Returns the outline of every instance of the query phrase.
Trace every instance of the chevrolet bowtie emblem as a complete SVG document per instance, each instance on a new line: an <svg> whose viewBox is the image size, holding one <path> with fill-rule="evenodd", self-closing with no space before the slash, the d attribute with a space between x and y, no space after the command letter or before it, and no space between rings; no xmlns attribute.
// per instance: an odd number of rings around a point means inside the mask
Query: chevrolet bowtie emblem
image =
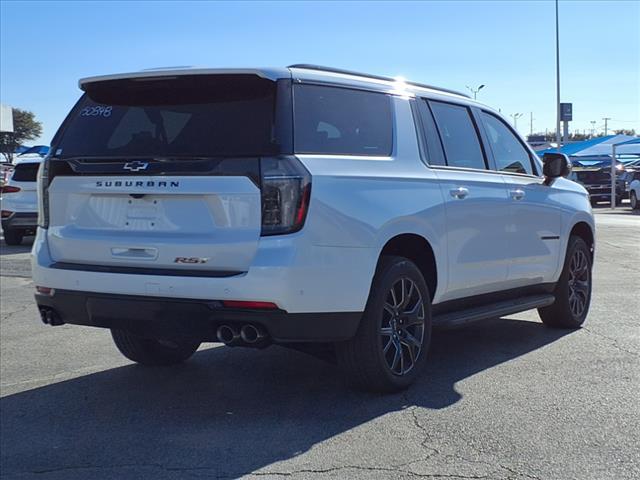
<svg viewBox="0 0 640 480"><path fill-rule="evenodd" d="M147 168L149 164L148 162L136 161L132 161L134 162L127 162L123 167L123 169L133 171L131 172L136 172L138 171L147 169Z"/></svg>

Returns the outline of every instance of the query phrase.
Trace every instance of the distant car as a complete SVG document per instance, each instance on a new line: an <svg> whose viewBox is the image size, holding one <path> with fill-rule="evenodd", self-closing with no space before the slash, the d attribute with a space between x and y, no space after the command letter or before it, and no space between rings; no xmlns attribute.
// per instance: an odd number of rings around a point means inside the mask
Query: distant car
<svg viewBox="0 0 640 480"><path fill-rule="evenodd" d="M37 223L37 190L36 183L38 168L44 159L39 154L21 159L18 155L18 159L6 182L1 187L2 200L1 217L1 223L5 241L7 245L19 245L22 241L24 236L35 234Z"/></svg>
<svg viewBox="0 0 640 480"><path fill-rule="evenodd" d="M631 208L635 210L640 209L640 205L639 201L640 195L640 170L633 173L633 177L629 185L629 195L631 206Z"/></svg>
<svg viewBox="0 0 640 480"><path fill-rule="evenodd" d="M611 202L611 156L589 156L587 157L570 157L573 168L569 178L583 185L589 193L590 201L593 206L600 202ZM627 183L623 175L625 171L625 167L623 163L616 161L616 181L615 204L619 206L627 195Z"/></svg>

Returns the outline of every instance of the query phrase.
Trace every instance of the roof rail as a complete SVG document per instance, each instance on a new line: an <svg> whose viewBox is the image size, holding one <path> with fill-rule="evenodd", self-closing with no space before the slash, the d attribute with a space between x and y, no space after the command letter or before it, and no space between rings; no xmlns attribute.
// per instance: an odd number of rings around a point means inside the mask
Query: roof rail
<svg viewBox="0 0 640 480"><path fill-rule="evenodd" d="M330 67L321 66L313 64L292 64L286 68L296 68L342 74L362 77L392 82L396 82L396 79L389 77L369 74L347 70ZM404 81L405 84L453 94L468 98L472 98L470 96L464 93L457 91L425 84L409 81Z"/></svg>

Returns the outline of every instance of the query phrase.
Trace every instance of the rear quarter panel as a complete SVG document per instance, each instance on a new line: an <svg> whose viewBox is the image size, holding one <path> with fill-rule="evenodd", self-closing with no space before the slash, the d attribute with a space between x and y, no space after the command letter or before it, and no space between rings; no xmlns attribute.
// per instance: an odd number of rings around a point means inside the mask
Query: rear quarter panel
<svg viewBox="0 0 640 480"><path fill-rule="evenodd" d="M312 196L308 218L304 230L309 242L317 246L342 248L347 256L349 249L368 249L370 261L361 276L370 285L380 253L386 243L395 236L408 233L419 235L427 240L433 249L437 264L438 285L447 285L444 201L436 175L421 161L416 137L416 133L408 98L394 97L395 130L393 151L390 157L363 157L340 155L297 155L312 175ZM442 292L438 290L434 298L436 303Z"/></svg>

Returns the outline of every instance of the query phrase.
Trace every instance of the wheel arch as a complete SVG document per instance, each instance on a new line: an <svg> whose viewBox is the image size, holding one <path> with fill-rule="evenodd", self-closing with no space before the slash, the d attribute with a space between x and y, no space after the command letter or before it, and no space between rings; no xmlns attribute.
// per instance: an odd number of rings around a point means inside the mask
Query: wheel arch
<svg viewBox="0 0 640 480"><path fill-rule="evenodd" d="M574 224L570 232L570 236L577 236L583 239L589 248L591 255L591 259L593 263L595 248L595 235L591 225L584 221L579 221Z"/></svg>
<svg viewBox="0 0 640 480"><path fill-rule="evenodd" d="M383 256L393 255L404 257L414 262L421 272L427 284L432 302L438 287L438 267L434 250L430 242L424 237L415 233L402 233L389 238L382 247L379 254L376 269L380 262Z"/></svg>

